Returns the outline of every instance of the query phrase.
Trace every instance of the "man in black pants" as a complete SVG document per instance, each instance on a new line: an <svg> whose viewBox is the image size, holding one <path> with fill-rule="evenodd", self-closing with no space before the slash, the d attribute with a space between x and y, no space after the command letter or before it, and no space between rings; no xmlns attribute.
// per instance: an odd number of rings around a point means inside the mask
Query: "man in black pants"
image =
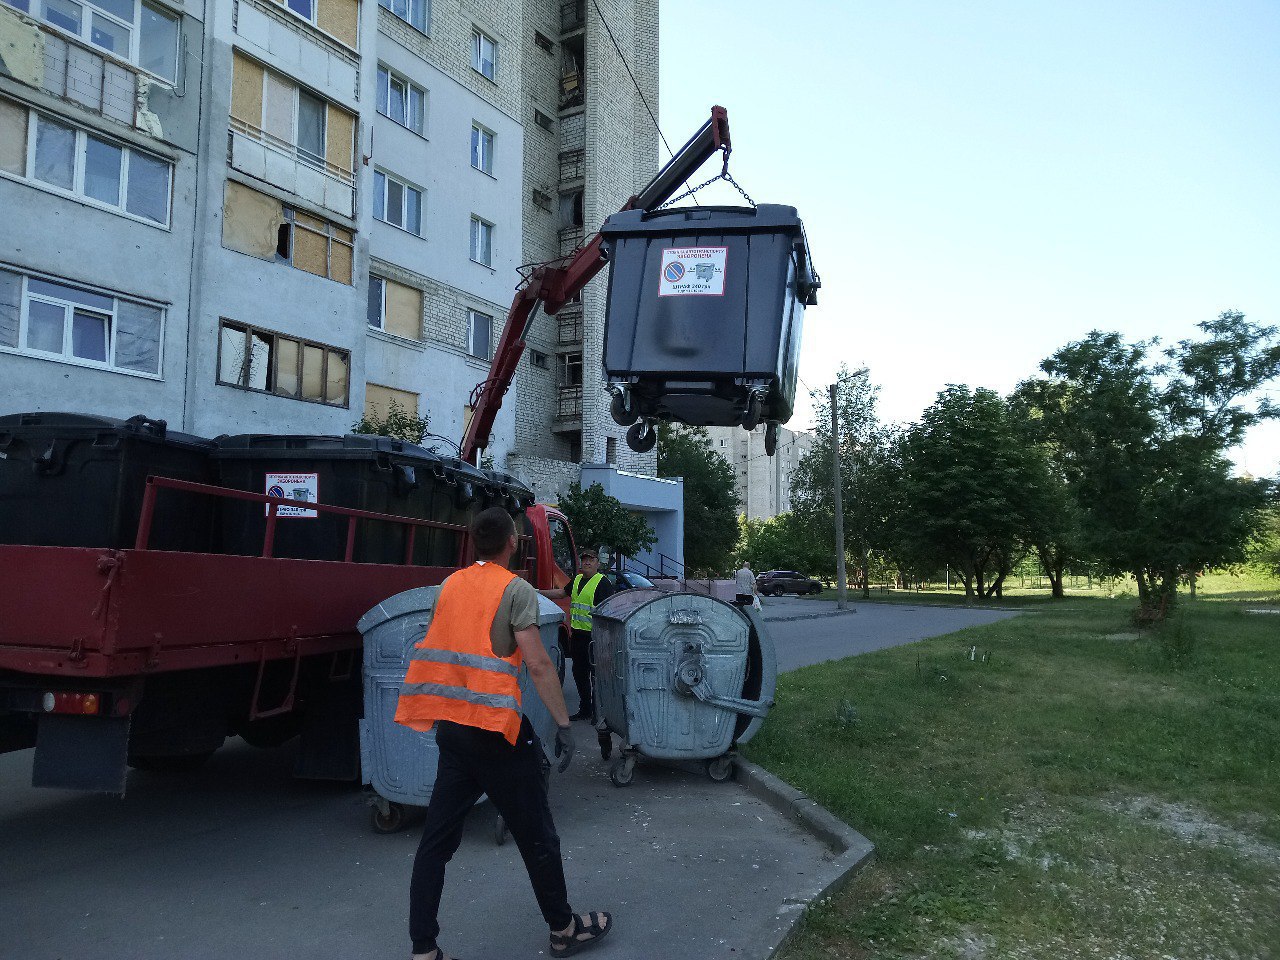
<svg viewBox="0 0 1280 960"><path fill-rule="evenodd" d="M569 654L572 660L572 672L580 699L579 708L570 720L594 720L594 703L591 654L592 632L591 610L612 594L613 590L610 580L599 571L599 558L596 549L586 548L579 553L579 572L566 587L538 591L553 601L567 597L571 600L570 618L571 634Z"/></svg>
<svg viewBox="0 0 1280 960"><path fill-rule="evenodd" d="M612 916L599 911L576 916L569 906L558 837L547 801L543 746L520 709L519 670L523 662L542 700L559 727L555 751L561 773L568 767L574 747L559 677L542 643L537 622L537 597L533 587L506 569L517 545L515 524L503 508L492 508L477 515L470 528L478 562L450 576L443 584L426 637L415 647L397 707L396 721L417 730L436 729L439 766L411 879L410 928L414 960L450 960L436 942L440 932L438 916L446 866L461 842L465 817L482 794L487 794L505 821L519 849L544 918L550 929L549 956L568 956L596 943L612 930Z"/></svg>

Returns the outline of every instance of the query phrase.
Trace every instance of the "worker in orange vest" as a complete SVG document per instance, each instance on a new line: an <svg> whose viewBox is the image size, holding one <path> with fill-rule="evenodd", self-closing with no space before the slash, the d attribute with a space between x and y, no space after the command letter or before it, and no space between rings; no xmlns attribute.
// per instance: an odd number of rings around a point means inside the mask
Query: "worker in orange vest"
<svg viewBox="0 0 1280 960"><path fill-rule="evenodd" d="M440 762L411 879L410 926L414 960L450 960L437 945L439 909L446 865L461 843L465 815L485 793L505 820L525 863L541 911L550 928L550 957L569 956L598 942L613 929L610 913L574 914L569 906L559 841L548 804L542 744L522 711L518 675L523 662L537 691L558 726L555 748L560 773L566 771L575 748L559 676L543 646L537 622L538 597L534 588L507 568L518 546L514 521L502 507L479 512L470 526L477 562L449 576L442 585L425 638L416 646L400 693L395 721L420 731L435 729Z"/></svg>

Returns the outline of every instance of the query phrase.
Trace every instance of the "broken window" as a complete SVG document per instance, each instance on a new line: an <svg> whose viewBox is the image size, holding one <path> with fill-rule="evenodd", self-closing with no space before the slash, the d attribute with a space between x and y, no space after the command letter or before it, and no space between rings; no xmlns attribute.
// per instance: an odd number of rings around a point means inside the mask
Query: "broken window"
<svg viewBox="0 0 1280 960"><path fill-rule="evenodd" d="M562 228L582 227L584 223L583 198L583 191L579 189L560 194L559 218Z"/></svg>
<svg viewBox="0 0 1280 960"><path fill-rule="evenodd" d="M354 236L351 231L318 217L284 205L279 201L232 181L228 181L224 200L223 246L262 259L288 264L304 271L349 285L353 283L353 256Z"/></svg>
<svg viewBox="0 0 1280 960"><path fill-rule="evenodd" d="M581 353L566 353L558 355L559 371L559 386L563 388L570 387L581 387L583 382L583 357Z"/></svg>
<svg viewBox="0 0 1280 960"><path fill-rule="evenodd" d="M345 407L349 392L349 353L321 344L304 341L224 319L221 326L219 348L218 382L226 385Z"/></svg>

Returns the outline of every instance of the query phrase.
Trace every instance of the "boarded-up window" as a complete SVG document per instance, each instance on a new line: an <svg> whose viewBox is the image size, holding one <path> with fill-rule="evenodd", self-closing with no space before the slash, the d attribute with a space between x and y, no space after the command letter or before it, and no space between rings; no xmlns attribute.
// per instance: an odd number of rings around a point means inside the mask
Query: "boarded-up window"
<svg viewBox="0 0 1280 960"><path fill-rule="evenodd" d="M28 116L27 110L11 101L0 99L0 170L20 176L25 175Z"/></svg>
<svg viewBox="0 0 1280 960"><path fill-rule="evenodd" d="M224 319L221 324L218 373L218 383L345 407L348 401L350 360L348 352L321 344L311 343Z"/></svg>
<svg viewBox="0 0 1280 960"><path fill-rule="evenodd" d="M405 411L414 416L418 416L419 394L370 383L366 387L365 414L367 418L385 419L393 400Z"/></svg>
<svg viewBox="0 0 1280 960"><path fill-rule="evenodd" d="M415 340L421 339L421 330L423 299L422 290L387 281L385 285L386 311L383 328L388 333Z"/></svg>
<svg viewBox="0 0 1280 960"><path fill-rule="evenodd" d="M279 201L232 181L226 183L223 215L223 243L224 247L267 260L275 260L280 228L285 222L282 205Z"/></svg>
<svg viewBox="0 0 1280 960"><path fill-rule="evenodd" d="M353 171L354 133L354 116L330 104L328 108L327 141L327 151L326 158L329 163L348 172Z"/></svg>
<svg viewBox="0 0 1280 960"><path fill-rule="evenodd" d="M319 27L353 49L357 48L357 28L359 13L358 0L319 0L317 22Z"/></svg>
<svg viewBox="0 0 1280 960"><path fill-rule="evenodd" d="M256 128L261 126L263 97L263 68L257 63L236 52L234 58L231 115L236 118L249 124Z"/></svg>

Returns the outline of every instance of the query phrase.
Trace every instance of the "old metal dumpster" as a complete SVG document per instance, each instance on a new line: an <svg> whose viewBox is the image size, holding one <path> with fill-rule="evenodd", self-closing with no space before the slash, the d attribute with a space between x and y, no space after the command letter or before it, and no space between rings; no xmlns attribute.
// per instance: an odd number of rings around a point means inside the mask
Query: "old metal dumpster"
<svg viewBox="0 0 1280 960"><path fill-rule="evenodd" d="M632 589L609 597L593 611L594 664L598 707L607 729L622 739L622 752L610 769L610 778L617 787L630 784L638 756L677 761L704 760L709 777L719 782L732 774L735 745L751 740L772 705L776 686L776 659L773 645L758 614L703 594L672 593L656 589Z"/></svg>
<svg viewBox="0 0 1280 960"><path fill-rule="evenodd" d="M363 615L357 626L363 637L364 716L360 723L360 749L363 782L374 790L373 828L381 833L395 832L403 826L408 808L428 805L435 779L438 757L434 731L418 732L393 721L399 694L414 646L424 638L441 588L436 586L410 589L389 598ZM541 740L550 764L557 726L529 679L527 668L521 668L520 682L523 711ZM539 597L539 626L544 644L563 682L565 658L560 639L564 620L564 611L550 600ZM504 834L499 824L499 840Z"/></svg>
<svg viewBox="0 0 1280 960"><path fill-rule="evenodd" d="M813 270L802 222L792 206L762 205L755 207L704 207L624 212L612 215L601 229L604 250L612 265L608 293L604 359L614 419L624 426L638 422L627 438L634 448L651 447L652 421L660 419L695 425L743 426L750 430L763 421L769 423L776 443L776 425L787 421L793 412L804 306L814 304L820 282Z"/></svg>

